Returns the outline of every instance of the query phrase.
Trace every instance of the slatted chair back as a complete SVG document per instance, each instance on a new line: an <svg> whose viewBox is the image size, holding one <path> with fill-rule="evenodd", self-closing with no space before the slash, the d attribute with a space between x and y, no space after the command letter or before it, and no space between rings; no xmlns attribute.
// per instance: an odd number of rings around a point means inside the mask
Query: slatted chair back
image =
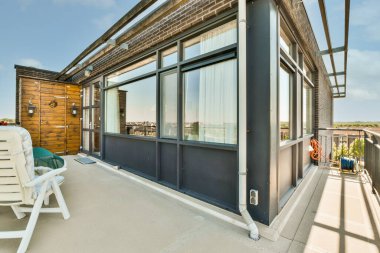
<svg viewBox="0 0 380 253"><path fill-rule="evenodd" d="M22 128L17 128L17 131L14 131L15 127L0 127L0 205L6 205L8 206L16 204L34 204L34 189L29 187L22 187L33 179L33 175L27 169L27 164L25 154L25 141L23 141L23 135L19 134ZM30 149L32 149L31 142L30 143Z"/></svg>

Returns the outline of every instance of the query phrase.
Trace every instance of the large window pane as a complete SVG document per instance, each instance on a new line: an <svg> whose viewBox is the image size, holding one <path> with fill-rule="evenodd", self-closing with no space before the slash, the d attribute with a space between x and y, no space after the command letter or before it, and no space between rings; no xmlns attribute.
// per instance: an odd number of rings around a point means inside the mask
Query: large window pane
<svg viewBox="0 0 380 253"><path fill-rule="evenodd" d="M161 130L160 128L161 133L161 137L168 138L177 138L177 71L172 72L165 73L161 75Z"/></svg>
<svg viewBox="0 0 380 253"><path fill-rule="evenodd" d="M106 91L106 132L111 133L117 133L141 136L156 136L156 76L111 89Z"/></svg>
<svg viewBox="0 0 380 253"><path fill-rule="evenodd" d="M312 89L308 86L304 86L303 91L303 130L304 134L311 134L313 130L312 127Z"/></svg>
<svg viewBox="0 0 380 253"><path fill-rule="evenodd" d="M108 77L107 76L106 86L110 86L119 83L124 82L128 80L153 71L156 70L156 58L157 57L153 56L134 64L113 74Z"/></svg>
<svg viewBox="0 0 380 253"><path fill-rule="evenodd" d="M184 43L184 59L186 60L215 50L221 48L237 43L237 25L235 20L214 29L203 34L199 36L189 40Z"/></svg>
<svg viewBox="0 0 380 253"><path fill-rule="evenodd" d="M280 79L279 100L279 109L280 129L280 140L282 141L289 140L290 138L290 73L281 67L280 70Z"/></svg>
<svg viewBox="0 0 380 253"><path fill-rule="evenodd" d="M237 143L237 60L232 60L220 63L184 73L184 140L233 144Z"/></svg>

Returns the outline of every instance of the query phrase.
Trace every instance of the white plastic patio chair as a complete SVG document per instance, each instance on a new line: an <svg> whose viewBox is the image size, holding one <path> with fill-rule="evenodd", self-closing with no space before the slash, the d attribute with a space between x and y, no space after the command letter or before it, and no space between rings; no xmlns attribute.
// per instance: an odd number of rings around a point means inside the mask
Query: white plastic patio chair
<svg viewBox="0 0 380 253"><path fill-rule="evenodd" d="M21 231L0 231L0 239L21 238L21 242L18 249L17 253L24 253L27 249L40 213L62 213L64 219L68 219L70 215L60 189L58 182L63 183L62 177L57 176L66 170L66 164L61 168L55 170L51 170L47 168L34 168L34 164L32 148L32 142L29 133L24 129L20 127L0 127L0 206L10 206L18 219L24 218L26 213L31 212L30 217L26 229ZM44 201L48 202L48 196L53 193L55 194L59 208L41 208ZM42 171L46 173L39 176L35 176L35 170ZM25 207L25 205L32 205L32 207Z"/></svg>

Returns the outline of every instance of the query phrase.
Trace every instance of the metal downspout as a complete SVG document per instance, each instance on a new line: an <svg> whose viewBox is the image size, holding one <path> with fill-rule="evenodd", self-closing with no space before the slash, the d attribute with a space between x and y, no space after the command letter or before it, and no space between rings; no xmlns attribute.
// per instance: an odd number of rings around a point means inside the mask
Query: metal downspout
<svg viewBox="0 0 380 253"><path fill-rule="evenodd" d="M239 62L238 66L239 72L239 103L238 107L239 111L239 152L238 156L239 162L239 210L250 232L249 237L255 240L260 240L259 231L255 223L247 210L247 134L247 75L246 77L247 69L247 32L246 9L246 0L239 0L238 6L239 46Z"/></svg>

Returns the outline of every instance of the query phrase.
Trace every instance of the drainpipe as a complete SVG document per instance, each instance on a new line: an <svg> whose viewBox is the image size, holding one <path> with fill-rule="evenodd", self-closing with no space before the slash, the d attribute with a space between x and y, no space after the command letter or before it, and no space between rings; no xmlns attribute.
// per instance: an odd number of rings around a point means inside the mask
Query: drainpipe
<svg viewBox="0 0 380 253"><path fill-rule="evenodd" d="M249 233L250 238L257 240L260 238L258 229L247 209L247 75L247 54L247 35L246 6L246 0L239 0L238 4L239 36L239 103L238 107L239 111L239 155L238 153L239 161L239 210L250 232Z"/></svg>

